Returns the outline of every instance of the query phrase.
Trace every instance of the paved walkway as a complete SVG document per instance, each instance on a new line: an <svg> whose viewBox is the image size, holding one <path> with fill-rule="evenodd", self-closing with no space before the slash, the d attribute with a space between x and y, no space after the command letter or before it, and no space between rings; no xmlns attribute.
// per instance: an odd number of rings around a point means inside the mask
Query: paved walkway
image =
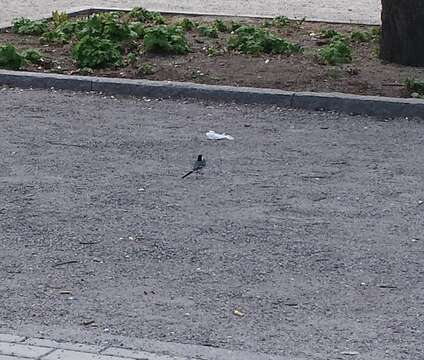
<svg viewBox="0 0 424 360"><path fill-rule="evenodd" d="M112 345L97 345L68 342L61 342L53 340L5 334L0 333L0 360L28 360L32 359L43 360L150 360L195 360L197 359L208 360L288 360L289 359L273 355L236 351L231 351L222 349L163 342L141 339L137 340L138 346L129 348L110 346Z"/></svg>
<svg viewBox="0 0 424 360"><path fill-rule="evenodd" d="M2 0L2 10L0 14L0 26L7 26L13 18L22 16L26 17L37 18L48 16L54 10L64 10L94 7L113 7L130 8L142 5L150 10L185 12L196 12L217 14L238 15L271 16L284 15L294 18L305 18L313 20L320 20L333 22L378 23L380 16L380 0L340 0L336 2L331 0L269 0L260 2L252 0L189 0L146 0L141 2L134 0L123 0L119 1L113 0L50 0Z"/></svg>

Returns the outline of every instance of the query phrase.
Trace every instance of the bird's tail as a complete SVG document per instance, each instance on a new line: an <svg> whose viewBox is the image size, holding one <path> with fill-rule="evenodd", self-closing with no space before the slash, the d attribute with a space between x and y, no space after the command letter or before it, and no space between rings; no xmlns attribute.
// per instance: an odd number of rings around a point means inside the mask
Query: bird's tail
<svg viewBox="0 0 424 360"><path fill-rule="evenodd" d="M190 171L183 176L181 177L184 178L188 176L194 172L194 170L192 170Z"/></svg>

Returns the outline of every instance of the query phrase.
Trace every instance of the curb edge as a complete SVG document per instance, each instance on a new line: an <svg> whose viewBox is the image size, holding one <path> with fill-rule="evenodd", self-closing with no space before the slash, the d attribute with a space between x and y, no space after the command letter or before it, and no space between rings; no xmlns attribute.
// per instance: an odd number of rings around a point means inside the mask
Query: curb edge
<svg viewBox="0 0 424 360"><path fill-rule="evenodd" d="M187 82L157 81L111 78L69 75L0 70L0 85L20 88L53 89L76 91L91 91L114 95L176 99L181 98L186 98L247 104L262 104L316 111L332 111L354 115L364 115L386 117L415 117L424 118L424 100L418 99L394 98L374 96L368 96L338 93L298 92L270 89L199 84Z"/></svg>

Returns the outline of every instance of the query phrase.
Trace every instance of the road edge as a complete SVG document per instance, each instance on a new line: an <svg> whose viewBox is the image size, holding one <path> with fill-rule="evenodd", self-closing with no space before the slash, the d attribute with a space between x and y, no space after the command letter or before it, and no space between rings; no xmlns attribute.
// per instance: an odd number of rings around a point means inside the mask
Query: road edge
<svg viewBox="0 0 424 360"><path fill-rule="evenodd" d="M159 81L110 78L16 71L0 70L0 85L27 89L31 88L38 89L55 89L75 91L96 92L112 95L119 95L141 97L181 99L186 98L224 102L233 102L245 104L262 104L316 111L331 111L354 115L363 115L394 118L395 117L415 117L424 118L424 99L411 99L356 95L342 93L296 92L273 89L198 84L187 82Z"/></svg>

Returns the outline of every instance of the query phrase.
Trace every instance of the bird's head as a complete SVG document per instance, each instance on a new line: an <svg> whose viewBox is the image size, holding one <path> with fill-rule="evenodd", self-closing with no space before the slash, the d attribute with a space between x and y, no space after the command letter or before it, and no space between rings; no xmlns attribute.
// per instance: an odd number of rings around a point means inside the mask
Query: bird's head
<svg viewBox="0 0 424 360"><path fill-rule="evenodd" d="M198 155L197 161L202 161L203 160L203 156L202 155Z"/></svg>

